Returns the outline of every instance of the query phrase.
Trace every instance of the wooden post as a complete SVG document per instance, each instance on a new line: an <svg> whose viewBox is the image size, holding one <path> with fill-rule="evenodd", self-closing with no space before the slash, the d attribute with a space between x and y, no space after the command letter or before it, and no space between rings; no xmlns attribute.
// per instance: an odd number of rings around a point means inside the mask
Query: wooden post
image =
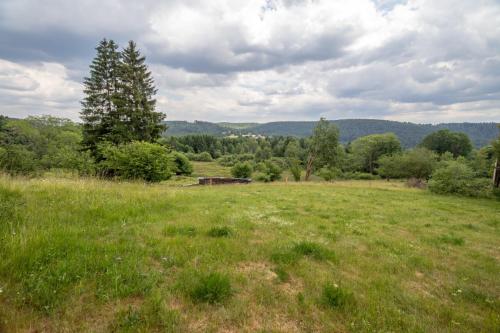
<svg viewBox="0 0 500 333"><path fill-rule="evenodd" d="M500 166L498 158L495 163L495 165L493 173L493 186L497 188L499 188L500 186Z"/></svg>

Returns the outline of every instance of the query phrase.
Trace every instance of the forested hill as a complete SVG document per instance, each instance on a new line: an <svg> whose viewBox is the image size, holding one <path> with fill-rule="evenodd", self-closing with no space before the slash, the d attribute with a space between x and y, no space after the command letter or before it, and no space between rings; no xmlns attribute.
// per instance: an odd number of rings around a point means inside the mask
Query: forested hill
<svg viewBox="0 0 500 333"><path fill-rule="evenodd" d="M412 147L416 145L429 133L442 129L448 129L466 133L470 138L476 147L485 146L498 136L498 129L495 123L447 123L434 125L382 120L360 119L332 120L338 126L341 136L341 142L347 143L361 136L377 133L393 132L398 136L405 147ZM165 135L178 136L190 134L210 134L218 136L223 136L231 134L259 134L267 136L292 136L303 137L311 135L316 122L312 121L292 121L274 122L259 124L246 123L242 124L234 123L216 123L197 121L192 123L184 121L167 121L168 129Z"/></svg>

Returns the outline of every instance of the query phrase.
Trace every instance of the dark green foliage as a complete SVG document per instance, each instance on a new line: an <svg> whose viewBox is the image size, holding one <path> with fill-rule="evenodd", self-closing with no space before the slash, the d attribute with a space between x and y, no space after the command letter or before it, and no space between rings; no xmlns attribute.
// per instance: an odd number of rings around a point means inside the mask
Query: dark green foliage
<svg viewBox="0 0 500 333"><path fill-rule="evenodd" d="M341 170L338 168L330 168L324 167L318 171L318 175L327 181L331 181L335 179L342 178L343 175Z"/></svg>
<svg viewBox="0 0 500 333"><path fill-rule="evenodd" d="M4 170L12 174L33 174L41 166L37 163L36 154L32 151L28 150L25 146L18 144L10 145L0 150L0 169Z"/></svg>
<svg viewBox="0 0 500 333"><path fill-rule="evenodd" d="M219 238L220 237L229 237L233 234L232 230L228 227L226 226L222 226L224 227L214 227L209 230L207 234L208 236L213 237Z"/></svg>
<svg viewBox="0 0 500 333"><path fill-rule="evenodd" d="M301 178L301 174L302 170L301 166L297 164L294 164L290 166L290 172L291 172L293 177L295 181L299 182Z"/></svg>
<svg viewBox="0 0 500 333"><path fill-rule="evenodd" d="M158 182L164 180L169 179L175 171L175 166L171 157L162 145L145 142L134 141L130 143L117 146L106 145L101 148L101 154L104 160L99 164L103 175L110 176L115 176L124 179L138 179L150 182Z"/></svg>
<svg viewBox="0 0 500 333"><path fill-rule="evenodd" d="M191 175L193 171L193 167L191 163L187 157L182 153L178 152L173 152L173 161L176 167L175 172L176 175L187 175L185 176Z"/></svg>
<svg viewBox="0 0 500 333"><path fill-rule="evenodd" d="M441 129L446 129L466 133L471 139L476 147L481 147L487 145L499 134L495 123L447 123L435 125L372 119L343 119L331 121L340 129L340 142L346 144L366 135L394 132L401 141L403 147L408 148L417 146L426 135ZM261 124L250 124L237 129L229 129L222 124L197 121L191 123L184 121L166 121L169 128L168 135L181 136L192 134L209 134L222 137L228 134L228 132L239 134L251 133L274 137L281 136L310 137L317 122L316 121L293 121L273 122Z"/></svg>
<svg viewBox="0 0 500 333"><path fill-rule="evenodd" d="M400 154L382 156L378 162L379 166L377 172L381 175L387 178L407 178L428 179L436 167L438 158L435 153L425 148L416 148Z"/></svg>
<svg viewBox="0 0 500 333"><path fill-rule="evenodd" d="M338 153L338 147L339 131L337 127L323 118L322 117L314 129L311 139L308 146L308 155L307 159L305 180L307 181L312 173L314 168L320 168L326 165L330 166L334 166L337 161Z"/></svg>
<svg viewBox="0 0 500 333"><path fill-rule="evenodd" d="M240 163L242 162L235 164L231 169L231 174L236 178L250 178L252 174L252 167L248 162Z"/></svg>
<svg viewBox="0 0 500 333"><path fill-rule="evenodd" d="M111 40L103 39L96 48L97 54L90 66L90 76L84 79L84 90L85 96L82 103L81 117L83 121L83 146L89 150L100 160L98 146L105 141L115 144L127 143L135 140L151 142L155 141L166 128L161 122L165 115L154 110L156 102L153 97L156 91L152 77L145 64L145 59L138 51L134 42L130 41L127 47L120 54L117 50L119 46Z"/></svg>
<svg viewBox="0 0 500 333"><path fill-rule="evenodd" d="M207 152L203 152L199 153L186 153L186 156L189 160L194 161L205 162L209 162L213 160L212 156Z"/></svg>
<svg viewBox="0 0 500 333"><path fill-rule="evenodd" d="M192 287L189 294L194 301L212 303L210 304L220 303L230 297L233 291L232 290L230 281L228 276L216 272L198 276L197 280Z"/></svg>
<svg viewBox="0 0 500 333"><path fill-rule="evenodd" d="M82 139L81 127L69 120L45 116L39 117L29 117L23 120L6 120L0 131L0 168L12 174L34 174L40 171L54 169L76 170L81 174L94 174L94 162L89 154L81 151L80 143Z"/></svg>
<svg viewBox="0 0 500 333"><path fill-rule="evenodd" d="M350 148L354 158L354 163L358 164L361 172L362 171L368 172L373 174L378 165L378 159L385 155L392 155L401 152L401 146L399 140L395 134L391 133L386 133L384 134L375 134L359 138L352 142Z"/></svg>
<svg viewBox="0 0 500 333"><path fill-rule="evenodd" d="M83 121L83 143L84 147L92 151L95 155L97 151L97 147L100 142L107 140L121 142L121 140L117 140L111 135L113 130L119 122L119 114L114 101L118 94L119 70L120 53L118 51L118 45L112 40L103 39L96 48L97 53L90 66L90 75L84 79L84 92L85 96L82 102L82 106L81 117Z"/></svg>
<svg viewBox="0 0 500 333"><path fill-rule="evenodd" d="M322 292L321 299L321 303L324 305L334 309L341 309L353 303L354 298L351 292L345 290L336 284L329 283L324 286Z"/></svg>
<svg viewBox="0 0 500 333"><path fill-rule="evenodd" d="M474 172L470 167L463 163L456 161L446 161L432 174L429 183L429 190L435 193L444 194L456 194L468 196L486 196L489 194L491 187L491 183L489 179L485 178L475 178Z"/></svg>
<svg viewBox="0 0 500 333"><path fill-rule="evenodd" d="M448 152L452 153L454 157L462 156L466 156L470 153L472 149L472 145L468 136L464 133L454 132L444 129L430 134L424 138L420 145L439 154L444 154L442 153Z"/></svg>
<svg viewBox="0 0 500 333"><path fill-rule="evenodd" d="M475 175L478 177L488 177L486 178L492 177L494 167L496 159L495 152L493 146L489 145L477 150L473 150L471 154L469 155L469 159L467 163L474 171Z"/></svg>
<svg viewBox="0 0 500 333"><path fill-rule="evenodd" d="M152 76L145 63L145 57L137 50L135 42L129 41L128 45L121 53L121 60L118 67L119 78L118 83L118 93L114 101L116 105L120 118L120 122L116 127L111 129L112 134L123 131L122 139L117 142L128 142L134 140L152 142L159 138L161 134L166 128L161 122L164 117L163 113L155 112L155 107L156 101L154 97L156 90Z"/></svg>
<svg viewBox="0 0 500 333"><path fill-rule="evenodd" d="M280 167L276 164L270 161L266 161L259 166L259 169L262 173L258 178L259 181L270 182L276 181L280 179L282 171Z"/></svg>

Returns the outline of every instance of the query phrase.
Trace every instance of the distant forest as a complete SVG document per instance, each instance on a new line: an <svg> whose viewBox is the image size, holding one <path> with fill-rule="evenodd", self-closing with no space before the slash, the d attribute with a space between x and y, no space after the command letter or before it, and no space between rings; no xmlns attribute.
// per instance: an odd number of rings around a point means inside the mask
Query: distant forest
<svg viewBox="0 0 500 333"><path fill-rule="evenodd" d="M434 125L430 124L420 124L383 120L361 119L331 120L340 129L340 142L345 144L363 136L391 132L396 134L405 148L411 148L419 144L426 135L442 129L466 133L470 138L475 147L481 147L488 144L498 136L498 129L495 123L446 123ZM191 134L209 134L219 136L224 136L232 134L258 134L268 136L287 136L306 137L310 136L317 121L287 121L258 124L252 123L216 123L197 121L192 123L185 121L166 121L168 127L165 136L181 136Z"/></svg>

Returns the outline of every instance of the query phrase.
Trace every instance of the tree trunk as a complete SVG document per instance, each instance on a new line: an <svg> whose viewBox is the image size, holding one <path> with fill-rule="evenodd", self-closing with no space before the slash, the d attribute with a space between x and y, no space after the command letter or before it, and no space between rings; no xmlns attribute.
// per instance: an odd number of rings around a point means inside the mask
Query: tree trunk
<svg viewBox="0 0 500 333"><path fill-rule="evenodd" d="M493 186L497 188L499 188L500 186L500 166L498 158L495 163L495 165L493 173Z"/></svg>
<svg viewBox="0 0 500 333"><path fill-rule="evenodd" d="M310 154L308 157L307 165L306 166L306 170L305 181L308 181L312 173L314 158L314 156Z"/></svg>

